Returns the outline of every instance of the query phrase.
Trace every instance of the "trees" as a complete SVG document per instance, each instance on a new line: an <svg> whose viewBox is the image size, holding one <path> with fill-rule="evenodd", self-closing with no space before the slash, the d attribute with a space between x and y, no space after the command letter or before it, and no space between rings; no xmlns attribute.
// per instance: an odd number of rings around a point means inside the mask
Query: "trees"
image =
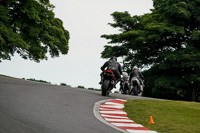
<svg viewBox="0 0 200 133"><path fill-rule="evenodd" d="M114 44L119 44L114 46L106 45L102 55L103 59L110 56L110 55L123 56L130 69L133 65L137 65L141 67L148 66L152 67L144 73L146 78L146 88L149 88L144 93L145 95L149 95L157 97L175 99L185 99L189 100L192 98L187 95L189 94L193 94L193 101L195 98L195 92L199 86L200 80L200 44L199 46L200 38L200 7L199 9L200 1L198 0L189 1L187 0L154 0L154 8L151 13L140 16L132 16L127 12L114 12L112 15L114 19L115 23L109 25L115 28L119 28L121 32L120 34L108 35L102 35L103 38L110 39L109 43Z"/></svg>
<svg viewBox="0 0 200 133"><path fill-rule="evenodd" d="M5 60L10 60L16 51L22 58L27 59L33 60L37 62L43 59L47 59L46 53L49 52L51 57L55 57L59 56L59 53L64 54L68 54L68 48L69 32L63 28L63 24L61 20L55 17L53 10L54 6L47 0L0 0L0 61Z"/></svg>

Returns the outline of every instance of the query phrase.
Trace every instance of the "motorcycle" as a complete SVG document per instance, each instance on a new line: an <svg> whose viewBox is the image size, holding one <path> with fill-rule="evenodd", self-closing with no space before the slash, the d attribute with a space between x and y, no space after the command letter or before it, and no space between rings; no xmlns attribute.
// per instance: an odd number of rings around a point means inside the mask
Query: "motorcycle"
<svg viewBox="0 0 200 133"><path fill-rule="evenodd" d="M129 84L128 77L123 77L122 80L120 88L121 94L129 94L130 92Z"/></svg>
<svg viewBox="0 0 200 133"><path fill-rule="evenodd" d="M102 89L102 95L105 96L109 95L110 91L114 88L115 82L115 78L114 74L112 70L108 69L107 71L106 69L103 73L103 82L101 87Z"/></svg>
<svg viewBox="0 0 200 133"><path fill-rule="evenodd" d="M139 94L143 91L143 87L141 83L140 82L137 77L133 77L131 80L130 86L131 90L130 93L134 95L138 96L138 94Z"/></svg>

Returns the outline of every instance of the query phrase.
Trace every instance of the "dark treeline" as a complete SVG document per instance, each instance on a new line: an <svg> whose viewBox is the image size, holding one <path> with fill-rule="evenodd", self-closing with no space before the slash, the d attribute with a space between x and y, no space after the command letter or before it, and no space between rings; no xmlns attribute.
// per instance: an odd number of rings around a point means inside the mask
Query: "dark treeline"
<svg viewBox="0 0 200 133"><path fill-rule="evenodd" d="M136 65L140 68L150 67L143 72L145 79L145 84L146 86L143 95L145 96L181 100L191 100L196 101L200 100L199 94L200 80L200 7L200 0L153 0L154 9L151 9L151 13L146 14L139 16L132 16L127 12L115 12L111 14L115 22L108 24L114 28L118 28L120 32L119 34L104 35L100 36L109 40L109 44L104 46L104 51L102 51L102 58L108 58L111 56L123 57L123 70L129 72L134 65Z"/></svg>

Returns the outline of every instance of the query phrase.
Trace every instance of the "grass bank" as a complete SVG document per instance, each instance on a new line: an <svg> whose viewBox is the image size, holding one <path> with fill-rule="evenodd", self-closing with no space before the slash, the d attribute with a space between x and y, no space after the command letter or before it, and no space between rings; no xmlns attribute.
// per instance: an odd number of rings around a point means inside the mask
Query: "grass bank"
<svg viewBox="0 0 200 133"><path fill-rule="evenodd" d="M0 74L0 76L4 77L13 78L17 79L17 78L5 75Z"/></svg>
<svg viewBox="0 0 200 133"><path fill-rule="evenodd" d="M127 113L129 118L139 124L142 124L143 126L155 131L165 133L200 133L200 103L190 102L180 101L176 101L160 100L162 101L156 100L129 100L125 103L125 107L124 109ZM151 115L153 118L154 124L149 124L150 118Z"/></svg>

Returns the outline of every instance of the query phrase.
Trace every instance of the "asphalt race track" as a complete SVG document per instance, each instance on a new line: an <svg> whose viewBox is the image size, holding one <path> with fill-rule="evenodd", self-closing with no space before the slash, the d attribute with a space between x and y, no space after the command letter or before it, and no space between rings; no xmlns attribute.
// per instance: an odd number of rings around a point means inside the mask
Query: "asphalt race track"
<svg viewBox="0 0 200 133"><path fill-rule="evenodd" d="M52 85L18 79L2 77L0 75L0 133L121 133L120 131L113 128L105 124L99 120L94 116L93 109L96 102L103 100L120 98L125 100L128 99L143 98L145 97L131 96L119 94L112 94L107 97L102 96L100 91L94 91L76 88Z"/></svg>

